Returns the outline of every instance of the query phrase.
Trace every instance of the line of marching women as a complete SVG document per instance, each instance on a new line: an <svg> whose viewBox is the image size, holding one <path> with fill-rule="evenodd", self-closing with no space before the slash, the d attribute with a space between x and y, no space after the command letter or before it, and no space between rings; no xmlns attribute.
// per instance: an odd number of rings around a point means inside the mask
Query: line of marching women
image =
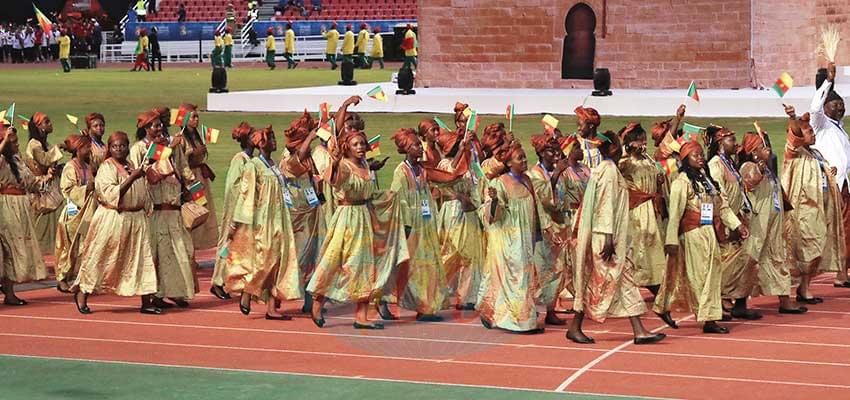
<svg viewBox="0 0 850 400"><path fill-rule="evenodd" d="M236 298L242 314L251 314L253 304L264 303L266 320L289 320L282 302L304 298L302 312L323 328L326 304L355 303L354 329L384 329L381 320L396 320L399 308L413 312L418 322L440 321L443 309L477 310L483 327L524 334L542 333L545 325L568 325L566 338L578 343L594 343L582 330L584 319L629 318L637 345L658 342L666 336L646 329L640 318L649 308L671 328L678 328L671 312L690 312L708 335L730 332L720 321L760 319L762 315L747 305L752 296L778 296L778 313L800 315L823 300L810 291L811 279L823 272L836 272L836 287L848 287L846 259L850 196L847 186L850 146L842 124L844 102L831 88L835 72L832 65L807 114L785 107L789 117L783 167L780 173L768 136L759 128L741 135L715 124L702 129L684 123L685 106L671 119L655 123L649 131L634 121L618 131L599 131L601 116L592 108L578 107L576 133L566 135L550 126L532 137L528 152L500 122L479 128L477 115L465 104L454 105L454 128L435 118L395 131L390 139L404 159L395 167L389 184L376 178L388 159L377 160L362 117L348 109L362 100L352 96L332 115L303 113L278 136L272 126L254 127L244 121L231 131L240 148L226 171L222 222L217 225L208 185L216 176L205 162L207 151L196 107L185 103L177 112L180 132L169 134L170 110L161 107L138 115L136 138L115 131L104 143L105 117L90 113L80 135L71 135L58 148L46 145L53 126L47 116L37 112L28 123L30 140L21 156L15 127L3 126L0 167L2 287L7 305L25 305L14 293L14 284L46 278L41 252L55 234L57 289L74 294L77 310L87 315L90 294L141 296L142 313L158 314L170 306L186 307L198 290L194 249L218 247L211 292L220 299ZM648 306L639 289L656 295ZM655 154L647 154L647 139L655 141ZM73 157L60 169L63 150ZM557 314L574 314L569 323Z"/></svg>

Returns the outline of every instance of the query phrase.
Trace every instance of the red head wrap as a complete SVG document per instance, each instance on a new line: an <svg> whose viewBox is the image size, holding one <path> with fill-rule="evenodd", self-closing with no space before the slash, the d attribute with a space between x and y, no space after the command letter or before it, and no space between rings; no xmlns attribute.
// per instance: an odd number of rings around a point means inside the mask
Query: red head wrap
<svg viewBox="0 0 850 400"><path fill-rule="evenodd" d="M267 30L267 35L273 35L274 31L275 30L271 27L270 26Z"/></svg>
<svg viewBox="0 0 850 400"><path fill-rule="evenodd" d="M796 120L793 119L789 120L786 138L788 145L793 148L799 148L805 146L803 134L803 128L807 127L811 130L809 123L810 119L810 115L808 112Z"/></svg>
<svg viewBox="0 0 850 400"><path fill-rule="evenodd" d="M558 141L549 134L542 134L538 135L533 135L531 138L531 143L534 148L536 153L540 154L548 148L558 150L559 148Z"/></svg>
<svg viewBox="0 0 850 400"><path fill-rule="evenodd" d="M155 121L159 120L160 116L159 114L153 111L148 111L138 115L137 120L137 128L143 128L149 125Z"/></svg>
<svg viewBox="0 0 850 400"><path fill-rule="evenodd" d="M121 131L117 131L110 134L110 135L107 142L109 146L118 141L123 141L129 144L129 138L127 134L125 132Z"/></svg>
<svg viewBox="0 0 850 400"><path fill-rule="evenodd" d="M80 149L87 145L91 145L92 142L90 137L87 135L70 135L64 140L65 147L68 152L76 154Z"/></svg>
<svg viewBox="0 0 850 400"><path fill-rule="evenodd" d="M375 26L373 29L374 34L375 33L377 33L381 32L381 30L380 26Z"/></svg>
<svg viewBox="0 0 850 400"><path fill-rule="evenodd" d="M105 123L105 118L102 114L98 113L90 113L85 116L85 120L86 124L87 127L91 127L92 123L96 120L100 120Z"/></svg>
<svg viewBox="0 0 850 400"><path fill-rule="evenodd" d="M31 119L36 125L40 125L45 122L48 118L48 116L44 113L40 112L37 112L32 115ZM15 117L13 116L8 116L11 121Z"/></svg>
<svg viewBox="0 0 850 400"><path fill-rule="evenodd" d="M439 125L432 119L424 119L419 123L418 128L418 135L423 138L425 137L428 131Z"/></svg>
<svg viewBox="0 0 850 400"><path fill-rule="evenodd" d="M683 162L685 161L689 154L693 152L698 150L702 150L702 146L695 140L691 140L683 144L679 152L679 160Z"/></svg>
<svg viewBox="0 0 850 400"><path fill-rule="evenodd" d="M642 128L639 122L636 122L632 121L620 131L619 136L620 141L624 144L626 139L630 133L636 130L642 130Z"/></svg>
<svg viewBox="0 0 850 400"><path fill-rule="evenodd" d="M669 120L659 121L654 123L651 129L651 136L654 142L656 147L660 144L663 139L666 132L669 128L671 124L672 119L667 119Z"/></svg>
<svg viewBox="0 0 850 400"><path fill-rule="evenodd" d="M252 132L254 131L250 124L244 121L232 130L232 136L233 140L241 143L242 142L251 135Z"/></svg>
<svg viewBox="0 0 850 400"><path fill-rule="evenodd" d="M312 118L311 114L305 110L300 118L291 122L290 127L284 131L284 135L287 139L287 147L292 148L299 148L312 130L316 128L317 123Z"/></svg>
<svg viewBox="0 0 850 400"><path fill-rule="evenodd" d="M344 156L347 153L351 152L351 148L350 141L355 137L362 137L363 140L368 143L368 139L365 133L361 131L344 131L337 140L337 145L340 146L340 154Z"/></svg>
<svg viewBox="0 0 850 400"><path fill-rule="evenodd" d="M266 127L254 131L250 136L250 142L254 147L259 148L263 148L266 144L269 139L270 138L274 137L274 132L271 124Z"/></svg>
<svg viewBox="0 0 850 400"><path fill-rule="evenodd" d="M751 132L747 132L742 139L741 152L747 154L751 154L761 146L765 145L765 142L761 134Z"/></svg>
<svg viewBox="0 0 850 400"><path fill-rule="evenodd" d="M523 151L521 144L517 142L513 142L504 146L497 151L495 155L496 159L502 163L506 165L515 155Z"/></svg>
<svg viewBox="0 0 850 400"><path fill-rule="evenodd" d="M401 128L393 134L392 139L395 143L397 147L397 151L401 154L407 154L410 147L417 143L420 143L420 140L416 133L413 129L405 128Z"/></svg>
<svg viewBox="0 0 850 400"><path fill-rule="evenodd" d="M459 121L461 116L463 113L463 111L469 107L469 105L464 103L456 102L456 103L453 110L455 114L455 121Z"/></svg>
<svg viewBox="0 0 850 400"><path fill-rule="evenodd" d="M599 114L596 110L592 108L579 106L574 111L580 123L583 121L589 121L593 125L598 127L601 122L601 118Z"/></svg>
<svg viewBox="0 0 850 400"><path fill-rule="evenodd" d="M446 131L443 132L437 137L436 142L443 154L448 154L454 147L460 139L460 135L455 132Z"/></svg>

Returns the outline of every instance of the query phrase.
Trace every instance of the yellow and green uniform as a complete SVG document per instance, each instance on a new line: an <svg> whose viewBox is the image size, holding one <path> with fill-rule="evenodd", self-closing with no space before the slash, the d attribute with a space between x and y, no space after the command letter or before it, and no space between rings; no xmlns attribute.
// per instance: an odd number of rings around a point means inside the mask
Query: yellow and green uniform
<svg viewBox="0 0 850 400"><path fill-rule="evenodd" d="M336 58L337 48L340 34L336 29L332 29L322 34L327 40L326 53L327 61L331 63L333 69L337 68Z"/></svg>
<svg viewBox="0 0 850 400"><path fill-rule="evenodd" d="M294 30L288 29L285 34L285 48L284 55L287 61L288 65L288 69L294 68L298 64L294 61L293 57L295 50L295 35Z"/></svg>
<svg viewBox="0 0 850 400"><path fill-rule="evenodd" d="M59 58L64 72L70 72L71 66L69 61L70 53L70 47L71 43L70 39L67 35L63 35L58 39L59 45Z"/></svg>
<svg viewBox="0 0 850 400"><path fill-rule="evenodd" d="M234 42L232 34L227 33L223 36L224 48L224 65L227 67L232 67L232 51Z"/></svg>
<svg viewBox="0 0 850 400"><path fill-rule="evenodd" d="M267 64L271 69L275 69L275 56L276 48L275 39L273 35L269 34L266 39L266 60Z"/></svg>
<svg viewBox="0 0 850 400"><path fill-rule="evenodd" d="M349 30L345 34L343 40L342 48L343 60L346 61L353 62L353 57L355 46L355 37L354 33Z"/></svg>
<svg viewBox="0 0 850 400"><path fill-rule="evenodd" d="M215 43L213 51L212 50L211 61L213 66L222 66L223 64L222 58L224 42L221 36L216 35L214 39L214 43Z"/></svg>
<svg viewBox="0 0 850 400"><path fill-rule="evenodd" d="M404 53L405 53L403 68L405 67L410 68L411 64L415 69L417 66L417 62L416 57L418 56L417 47L418 45L416 35L411 28L406 32L404 37L405 41L412 40L414 44L411 48L405 49Z"/></svg>
<svg viewBox="0 0 850 400"><path fill-rule="evenodd" d="M357 36L356 48L357 64L361 66L365 66L366 62L365 53L366 53L369 37L369 32L365 29L361 29Z"/></svg>
<svg viewBox="0 0 850 400"><path fill-rule="evenodd" d="M373 43L372 45L371 54L369 58L368 67L371 68L374 61L378 61L382 69L384 69L384 65L383 61L384 55L383 49L382 36L376 33L373 38Z"/></svg>

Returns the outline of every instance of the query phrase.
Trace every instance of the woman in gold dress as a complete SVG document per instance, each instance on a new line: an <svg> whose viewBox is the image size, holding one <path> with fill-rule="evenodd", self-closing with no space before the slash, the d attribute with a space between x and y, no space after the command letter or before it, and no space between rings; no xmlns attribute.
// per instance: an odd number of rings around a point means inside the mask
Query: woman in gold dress
<svg viewBox="0 0 850 400"><path fill-rule="evenodd" d="M37 111L30 119L28 123L29 140L22 158L35 176L45 176L48 170L57 168L64 155L58 145L48 146L47 139L54 129L52 122L46 114ZM40 192L32 195L35 222L36 236L43 254L52 254L55 247L55 238L58 219L63 210L62 197L58 179L52 179L50 184Z"/></svg>
<svg viewBox="0 0 850 400"><path fill-rule="evenodd" d="M215 180L216 175L206 163L208 156L206 137L206 132L200 132L200 121L197 106L190 104L182 104L178 111L178 115L182 114L188 119L182 131L182 148L185 158L195 177L203 186L206 196L206 202L204 206L209 212L210 217L201 225L191 231L192 241L195 250L202 250L216 247L218 239L218 226L211 182Z"/></svg>
<svg viewBox="0 0 850 400"><path fill-rule="evenodd" d="M95 174L100 165L109 155L109 151L106 144L103 140L103 136L105 132L105 118L102 114L94 112L86 115L85 119L86 127L85 132L90 138L92 143L91 154L91 167L94 175Z"/></svg>

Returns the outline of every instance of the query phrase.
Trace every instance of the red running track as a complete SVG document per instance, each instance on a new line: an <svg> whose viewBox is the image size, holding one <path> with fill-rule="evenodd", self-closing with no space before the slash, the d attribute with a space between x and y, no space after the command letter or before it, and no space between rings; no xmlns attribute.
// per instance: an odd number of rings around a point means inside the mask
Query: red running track
<svg viewBox="0 0 850 400"><path fill-rule="evenodd" d="M643 320L647 327L668 333L668 340L652 346L631 345L631 331L627 320L611 320L602 325L588 322L586 332L598 340L596 345L580 346L566 340L562 328L548 327L543 335L523 336L482 328L475 313L446 311L444 323L416 323L411 313L403 312L401 321L388 322L384 331L360 331L352 329L352 306L330 306L326 327L318 330L307 316L299 316L300 302L285 303L283 309L297 318L287 322L263 320L264 306L255 304L251 317L240 315L236 300L221 301L208 294L210 270L203 270L201 293L188 309L173 309L158 317L138 314L138 299L109 296L92 296L88 302L95 313L84 317L76 311L72 297L48 288L20 294L32 304L25 307L0 307L0 354L21 355L234 369L507 388L673 398L708 399L743 396L749 399L772 399L849 398L846 377L850 370L850 290L831 287L831 279L821 278L814 292L825 297L825 304L811 306L808 315L777 315L775 298L759 298L752 301L766 316L757 322L731 322L732 334L719 336L703 335L698 326L683 315L680 330L664 329L660 320L648 314Z"/></svg>

